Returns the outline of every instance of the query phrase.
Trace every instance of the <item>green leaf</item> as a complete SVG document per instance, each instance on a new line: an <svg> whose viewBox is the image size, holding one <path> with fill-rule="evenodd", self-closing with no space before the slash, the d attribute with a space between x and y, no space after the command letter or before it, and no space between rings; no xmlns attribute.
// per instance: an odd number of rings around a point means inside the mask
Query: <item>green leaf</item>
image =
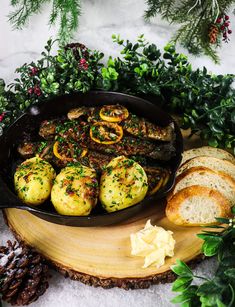
<svg viewBox="0 0 235 307"><path fill-rule="evenodd" d="M190 300L192 296L190 296L192 295L186 292L188 291L186 291L181 294L175 297L170 301L175 304L184 303Z"/></svg>
<svg viewBox="0 0 235 307"><path fill-rule="evenodd" d="M220 237L212 237L207 239L206 239L202 246L202 251L205 255L206 256L210 257L213 256L217 254L220 247L223 241L224 240Z"/></svg>
<svg viewBox="0 0 235 307"><path fill-rule="evenodd" d="M231 268L227 269L224 273L226 276L235 280L235 268Z"/></svg>
<svg viewBox="0 0 235 307"><path fill-rule="evenodd" d="M222 261L223 269L223 274L225 274L225 267L235 267L235 258L232 254L232 256L227 256L223 258L223 263Z"/></svg>
<svg viewBox="0 0 235 307"><path fill-rule="evenodd" d="M218 297L216 300L217 307L229 307L223 303Z"/></svg>
<svg viewBox="0 0 235 307"><path fill-rule="evenodd" d="M229 224L229 219L227 218L216 218L217 221L222 224Z"/></svg>
<svg viewBox="0 0 235 307"><path fill-rule="evenodd" d="M108 65L110 67L115 67L115 64L111 56L110 56L108 60L107 66Z"/></svg>
<svg viewBox="0 0 235 307"><path fill-rule="evenodd" d="M214 293L216 294L201 295L200 298L200 302L202 303L201 306L204 307L217 307L217 301L221 299L221 295L218 293Z"/></svg>
<svg viewBox="0 0 235 307"><path fill-rule="evenodd" d="M215 147L218 147L219 144L217 140L213 138L211 138L211 140L210 138L208 142L209 146Z"/></svg>
<svg viewBox="0 0 235 307"><path fill-rule="evenodd" d="M206 282L199 286L197 293L197 294L201 296L206 295L204 296L209 295L219 293L223 290L223 287L219 286L213 281L210 281Z"/></svg>
<svg viewBox="0 0 235 307"><path fill-rule="evenodd" d="M180 276L187 277L193 277L193 274L190 268L182 261L178 259L177 260L175 265L171 266L171 270L176 274Z"/></svg>
<svg viewBox="0 0 235 307"><path fill-rule="evenodd" d="M234 125L235 123L235 109L231 114L231 121Z"/></svg>
<svg viewBox="0 0 235 307"><path fill-rule="evenodd" d="M172 291L177 292L181 292L188 288L191 283L193 279L193 277L179 277L179 279L178 277L174 283L173 283L172 287Z"/></svg>

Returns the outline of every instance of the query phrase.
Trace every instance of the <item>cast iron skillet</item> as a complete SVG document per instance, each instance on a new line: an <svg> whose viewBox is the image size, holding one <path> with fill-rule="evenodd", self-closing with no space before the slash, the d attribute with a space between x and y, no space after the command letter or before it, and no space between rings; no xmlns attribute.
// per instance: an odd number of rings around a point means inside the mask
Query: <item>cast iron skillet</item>
<svg viewBox="0 0 235 307"><path fill-rule="evenodd" d="M41 206L33 207L22 203L14 193L13 180L14 172L19 159L17 155L16 147L26 135L37 135L39 126L42 120L55 118L63 116L72 108L79 106L95 106L109 104L120 104L126 106L128 110L134 113L160 125L164 126L173 121L171 117L156 106L145 100L132 96L120 93L95 91L85 94L77 94L61 96L45 102L38 106L32 106L10 126L6 132L0 139L0 209L9 208L17 208L25 210L49 222L65 225L82 227L101 226L117 223L134 215L138 212L144 209L147 205L151 205L156 199L163 198L172 187L174 183L176 171L181 161L181 156L183 148L182 136L180 130L175 123L176 138L175 142L176 152L176 156L166 163L171 168L172 174L164 190L150 197L146 197L143 201L136 205L122 210L111 213L106 213L99 206L92 212L90 216L63 216L56 213L52 205L49 201Z"/></svg>

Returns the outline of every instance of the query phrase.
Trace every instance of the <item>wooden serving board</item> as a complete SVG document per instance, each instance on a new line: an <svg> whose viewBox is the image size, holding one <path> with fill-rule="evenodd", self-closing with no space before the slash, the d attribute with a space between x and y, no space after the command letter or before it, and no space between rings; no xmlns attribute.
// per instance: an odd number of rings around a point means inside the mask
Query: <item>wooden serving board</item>
<svg viewBox="0 0 235 307"><path fill-rule="evenodd" d="M53 224L40 219L25 211L17 209L7 209L4 213L6 221L18 239L29 245L34 247L44 256L62 273L66 276L79 280L87 284L109 288L115 286L125 288L147 288L151 283L168 282L174 280L175 277L169 268L179 259L188 262L197 262L202 257L200 252L202 241L195 235L203 230L199 227L182 227L172 224L165 216L164 210L165 206L164 202L158 201L138 215L129 220L117 225L105 227L82 228L65 226ZM167 258L165 264L158 269L156 267L142 268L144 261L142 257L131 256L130 238L130 234L134 233L143 228L148 219L151 219L152 224L164 227L164 228L173 232L176 241L175 252L175 256L171 258Z"/></svg>

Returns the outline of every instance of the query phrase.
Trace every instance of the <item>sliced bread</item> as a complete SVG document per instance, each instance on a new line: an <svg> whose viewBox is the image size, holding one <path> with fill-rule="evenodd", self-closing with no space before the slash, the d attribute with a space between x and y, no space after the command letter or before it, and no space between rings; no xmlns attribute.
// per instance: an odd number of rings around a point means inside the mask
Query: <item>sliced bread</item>
<svg viewBox="0 0 235 307"><path fill-rule="evenodd" d="M210 188L219 191L223 195L229 200L231 206L235 205L235 180L230 176L223 172L218 171L214 171L208 168L204 167L191 167L184 172L176 178L176 183L174 188L172 192L168 198L169 199L175 194L179 191L187 187L194 185L198 185Z"/></svg>
<svg viewBox="0 0 235 307"><path fill-rule="evenodd" d="M218 158L223 160L227 160L235 164L235 157L231 154L226 151L221 149L208 146L203 146L203 147L191 149L184 152L183 155L181 164L182 164L188 160L199 156L208 156Z"/></svg>
<svg viewBox="0 0 235 307"><path fill-rule="evenodd" d="M228 217L231 213L229 201L219 192L210 188L194 185L183 189L177 192L170 200L167 204L166 211L166 215L169 220L175 224L185 226L195 226L215 224L216 222L215 217Z"/></svg>
<svg viewBox="0 0 235 307"><path fill-rule="evenodd" d="M183 164L181 166L177 172L177 176L179 175L188 169L192 167L202 166L205 167L209 168L215 171L221 171L229 175L235 180L235 164L229 161L220 159L213 157L204 156L200 156L191 159L187 161Z"/></svg>

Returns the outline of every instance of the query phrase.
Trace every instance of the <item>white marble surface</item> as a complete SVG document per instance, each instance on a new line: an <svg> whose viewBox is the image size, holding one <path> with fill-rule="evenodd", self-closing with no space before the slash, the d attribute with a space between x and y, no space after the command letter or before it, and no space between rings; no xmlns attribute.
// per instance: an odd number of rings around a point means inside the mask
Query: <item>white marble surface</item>
<svg viewBox="0 0 235 307"><path fill-rule="evenodd" d="M135 39L139 34L144 33L147 39L154 42L160 47L164 46L170 38L175 28L160 20L160 18L155 18L151 24L146 24L142 17L145 6L144 0L122 0L118 1L110 0L87 0L82 2L83 14L81 18L79 31L76 33L74 41L79 41L84 43L90 48L98 49L107 54L117 55L117 52L112 42L111 37L112 33L120 34L124 38ZM153 286L147 290L142 290L126 291L118 289L105 290L100 288L94 288L66 279L55 273L53 276L49 289L45 295L32 305L32 307L62 307L66 306L75 307L117 307L121 306L130 307L134 306L139 307L145 306L164 307L171 306L169 301L172 296L171 285L163 285ZM38 58L49 36L55 37L56 29L48 29L47 23L49 12L47 5L43 8L42 15L32 17L27 28L21 31L13 31L7 21L7 15L10 11L9 2L5 0L0 7L0 78L4 78L8 82L14 79L14 71L16 67L21 65L25 62L29 62ZM224 45L220 51L221 59L221 65L215 65L206 57L197 58L190 56L194 68L205 66L211 71L215 73L235 73L235 19L233 15L231 19L234 32L231 36L231 43ZM0 244L5 243L7 239L13 238L4 223L0 216ZM213 261L206 261L197 267L198 273L209 274L215 269Z"/></svg>

